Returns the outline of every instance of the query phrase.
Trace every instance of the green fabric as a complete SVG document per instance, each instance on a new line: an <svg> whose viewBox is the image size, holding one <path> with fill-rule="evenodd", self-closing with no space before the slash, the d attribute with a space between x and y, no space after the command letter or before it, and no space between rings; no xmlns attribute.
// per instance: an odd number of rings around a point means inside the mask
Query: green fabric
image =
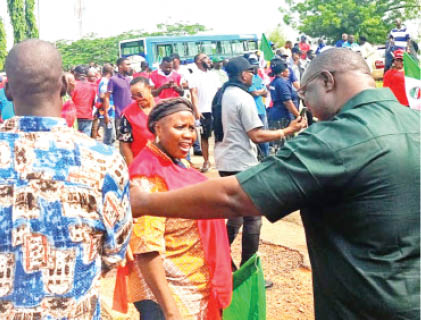
<svg viewBox="0 0 421 320"><path fill-rule="evenodd" d="M421 77L420 64L412 58L409 54L405 52L403 62L404 60L404 67L405 75L406 77L410 77L416 79L421 79Z"/></svg>
<svg viewBox="0 0 421 320"><path fill-rule="evenodd" d="M270 61L274 56L274 54L268 41L266 38L265 34L262 34L261 43L260 42L260 47L259 49L264 53L264 57L266 61Z"/></svg>
<svg viewBox="0 0 421 320"><path fill-rule="evenodd" d="M223 311L223 320L266 320L266 299L265 282L260 258L255 254L239 269L233 274L233 290L232 301L229 307Z"/></svg>
<svg viewBox="0 0 421 320"><path fill-rule="evenodd" d="M237 177L242 187L254 203L269 220L275 221L300 208L306 232L309 253L312 264L316 319L419 319L420 313L420 119L419 112L401 106L388 89L373 89L363 91L348 101L332 120L316 123L288 143L273 157L269 157L257 166L238 174Z"/></svg>

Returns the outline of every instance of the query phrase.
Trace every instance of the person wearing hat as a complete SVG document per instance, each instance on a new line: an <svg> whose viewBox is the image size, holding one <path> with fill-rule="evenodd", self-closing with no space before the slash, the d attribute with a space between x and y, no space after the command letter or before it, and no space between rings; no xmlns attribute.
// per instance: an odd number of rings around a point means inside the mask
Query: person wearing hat
<svg viewBox="0 0 421 320"><path fill-rule="evenodd" d="M297 92L292 89L292 85L289 80L290 74L290 70L284 61L280 59L273 59L271 62L271 71L270 76L275 77L270 84L269 89L273 106L268 111L269 128L284 128L288 127L291 121L295 118L299 117L299 109ZM281 139L280 146L282 146L285 139Z"/></svg>
<svg viewBox="0 0 421 320"><path fill-rule="evenodd" d="M251 93L254 98L258 114L259 117L263 124L265 129L268 129L267 114L265 104L262 98L267 96L267 92L266 87L263 82L262 78L258 75L259 63L256 55L252 54L248 58L249 63L255 68L252 69L253 73L252 84L249 88L249 92ZM258 144L259 155L263 158L267 157L269 154L269 145L268 141L263 143Z"/></svg>
<svg viewBox="0 0 421 320"><path fill-rule="evenodd" d="M392 91L399 102L403 105L408 107L409 103L406 95L405 84L405 78L403 60L403 56L404 52L401 48L393 52L393 64L392 68L385 73L383 83L383 87L388 87Z"/></svg>
<svg viewBox="0 0 421 320"><path fill-rule="evenodd" d="M221 102L213 105L220 106L220 110L213 108L212 112L215 119L214 125L215 131L215 150L214 154L217 169L221 177L234 175L258 164L256 144L277 140L301 130L304 126L304 122L299 119L293 121L286 129L266 130L258 114L255 101L249 91L253 81L253 67L245 57L237 57L230 60L226 66L229 81L218 91L215 98ZM233 242L243 224L241 266L258 250L261 225L261 217L238 217L227 220L227 229L229 241Z"/></svg>

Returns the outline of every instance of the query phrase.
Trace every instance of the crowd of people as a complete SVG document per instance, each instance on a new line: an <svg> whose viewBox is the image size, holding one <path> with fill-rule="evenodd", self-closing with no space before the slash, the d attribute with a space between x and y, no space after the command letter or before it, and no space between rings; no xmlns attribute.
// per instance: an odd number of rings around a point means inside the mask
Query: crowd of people
<svg viewBox="0 0 421 320"><path fill-rule="evenodd" d="M419 319L420 311L420 113L410 109L403 99L405 89L396 85L403 69L402 60L410 39L402 34L403 27L399 25L390 33L394 48L392 68L386 72L384 83L392 89L377 89L367 60L371 50L365 37L359 36L360 44L344 33L333 49L320 40L314 52L303 35L294 46L288 40L283 48L274 49L274 58L267 62L259 51L233 58L212 60L206 53L197 53L193 65L183 65L178 54L164 57L155 71L143 60L140 70L133 71L128 58L119 58L115 64L77 66L68 72L63 72L60 54L51 44L38 40L27 40L14 46L6 59L7 82L0 92L0 104L4 99L9 105L1 108L0 141L0 270L0 313L7 318L100 319L99 278L113 268L119 268L116 290L137 308L142 320L221 319L221 311L230 304L232 293L232 272L249 260L258 250L263 215L273 222L296 210L301 210L312 264L316 319ZM230 246L243 226L240 266L236 266L230 257ZM215 167L221 178L208 180L204 174L213 167L210 156L211 138L214 142ZM196 169L191 162L191 154L203 157L203 164ZM125 311L124 302L115 308ZM266 278L266 288L274 284Z"/></svg>

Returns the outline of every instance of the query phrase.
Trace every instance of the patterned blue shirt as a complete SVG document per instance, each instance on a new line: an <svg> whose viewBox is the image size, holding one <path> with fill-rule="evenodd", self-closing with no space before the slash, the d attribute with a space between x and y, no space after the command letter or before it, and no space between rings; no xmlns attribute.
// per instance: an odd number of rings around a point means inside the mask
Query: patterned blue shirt
<svg viewBox="0 0 421 320"><path fill-rule="evenodd" d="M102 270L114 266L124 258L132 227L127 168L123 159L115 150L67 127L64 118L14 117L0 124L0 319L100 319L99 296L100 275Z"/></svg>

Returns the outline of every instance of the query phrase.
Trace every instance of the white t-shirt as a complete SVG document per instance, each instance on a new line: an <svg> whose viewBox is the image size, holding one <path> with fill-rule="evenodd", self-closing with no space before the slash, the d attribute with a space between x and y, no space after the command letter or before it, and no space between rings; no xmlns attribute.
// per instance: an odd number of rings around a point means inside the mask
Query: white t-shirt
<svg viewBox="0 0 421 320"><path fill-rule="evenodd" d="M242 171L258 164L257 155L257 147L250 139L247 132L253 129L263 127L263 124L258 115L256 105L253 97L248 93L237 87L228 87L223 94L222 103L222 123L224 134L223 141L216 143L214 155L217 169L220 171L227 171L231 172Z"/></svg>
<svg viewBox="0 0 421 320"><path fill-rule="evenodd" d="M210 113L212 110L212 101L217 91L220 87L220 82L217 76L214 72L208 71L205 72L197 68L193 73L188 80L190 88L196 88L198 96L198 109L200 113Z"/></svg>

